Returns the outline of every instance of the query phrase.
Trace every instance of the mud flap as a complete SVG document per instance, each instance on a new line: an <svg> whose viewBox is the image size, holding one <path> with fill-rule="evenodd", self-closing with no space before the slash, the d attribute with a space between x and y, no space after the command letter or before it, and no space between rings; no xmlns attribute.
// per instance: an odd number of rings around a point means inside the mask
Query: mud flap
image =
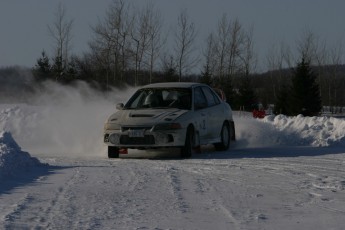
<svg viewBox="0 0 345 230"><path fill-rule="evenodd" d="M128 154L128 149L126 148L120 148L119 150L119 154Z"/></svg>

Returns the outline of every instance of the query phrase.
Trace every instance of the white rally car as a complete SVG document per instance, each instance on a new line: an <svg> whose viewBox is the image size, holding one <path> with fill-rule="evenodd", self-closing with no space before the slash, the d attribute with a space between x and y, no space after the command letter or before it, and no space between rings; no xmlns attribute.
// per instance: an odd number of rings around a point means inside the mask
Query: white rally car
<svg viewBox="0 0 345 230"><path fill-rule="evenodd" d="M193 151L203 145L210 144L214 144L216 150L225 150L229 148L230 141L235 139L235 127L233 119L231 107L223 100L219 96L214 90L205 84L197 83L192 83L173 82L169 83L159 83L147 85L136 91L126 104L121 103L116 106L118 111L111 115L105 123L104 132L104 141L108 146L108 158L117 158L122 150L133 149L176 148L181 149L181 158L187 158L191 157Z"/></svg>

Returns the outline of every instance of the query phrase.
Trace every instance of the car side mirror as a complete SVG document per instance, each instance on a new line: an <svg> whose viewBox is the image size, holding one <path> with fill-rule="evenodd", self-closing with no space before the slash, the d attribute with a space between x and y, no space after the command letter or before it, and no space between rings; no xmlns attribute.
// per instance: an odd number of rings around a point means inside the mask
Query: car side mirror
<svg viewBox="0 0 345 230"><path fill-rule="evenodd" d="M124 104L123 103L120 103L116 104L116 109L118 110L122 110L124 108Z"/></svg>

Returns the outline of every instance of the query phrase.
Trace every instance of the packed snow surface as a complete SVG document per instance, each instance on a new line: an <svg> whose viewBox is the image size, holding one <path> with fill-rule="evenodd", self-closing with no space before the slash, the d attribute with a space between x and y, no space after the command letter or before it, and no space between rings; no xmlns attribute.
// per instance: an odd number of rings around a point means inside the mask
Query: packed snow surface
<svg viewBox="0 0 345 230"><path fill-rule="evenodd" d="M216 152L213 146L203 146L201 154L196 154L190 159L179 160L177 152L157 152L133 151L116 159L106 159L106 147L102 144L102 132L104 120L115 110L115 104L126 100L133 90L112 93L105 98L82 85L77 90L49 86L50 91L30 104L0 105L0 229L179 229L273 229L344 229L345 201L345 145L344 132L345 120L327 117L304 117L268 116L263 119L254 119L248 114L235 112L236 138L228 151Z"/></svg>

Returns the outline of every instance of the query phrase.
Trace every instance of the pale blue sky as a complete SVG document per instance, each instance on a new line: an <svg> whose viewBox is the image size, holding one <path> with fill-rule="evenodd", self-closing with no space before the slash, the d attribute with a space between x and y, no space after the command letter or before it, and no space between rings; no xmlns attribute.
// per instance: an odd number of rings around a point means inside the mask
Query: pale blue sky
<svg viewBox="0 0 345 230"><path fill-rule="evenodd" d="M232 19L238 18L241 24L246 28L253 27L254 31L254 44L259 60L259 66L265 66L265 57L269 48L283 41L289 44L291 48L295 48L296 42L307 28L329 44L341 41L344 45L345 35L345 0L339 0L218 0L151 0L162 13L166 27L176 24L177 16L182 9L187 9L189 15L196 25L199 32L198 40L204 42L208 33L214 30L220 17L225 13ZM78 55L89 49L87 44L92 38L92 33L90 27L96 25L99 19L104 18L105 12L112 0L0 0L0 67L16 65L31 67L35 64L43 49L50 55L52 51L53 42L47 31L47 25L54 23L54 16L59 2L63 3L66 9L67 18L74 20L72 31L73 38L72 43L72 52ZM126 0L136 5L145 5L150 1L142 0Z"/></svg>

